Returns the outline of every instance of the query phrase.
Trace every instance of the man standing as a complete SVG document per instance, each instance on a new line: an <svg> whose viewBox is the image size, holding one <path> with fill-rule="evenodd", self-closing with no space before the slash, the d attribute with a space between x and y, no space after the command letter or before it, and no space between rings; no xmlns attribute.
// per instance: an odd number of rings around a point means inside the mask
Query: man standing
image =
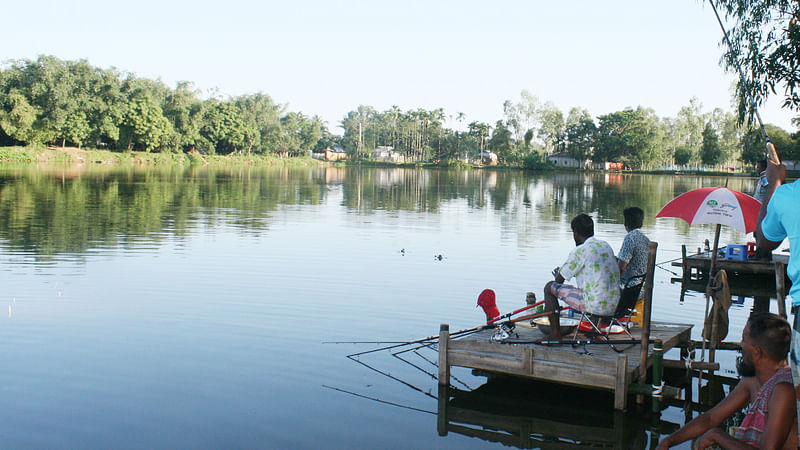
<svg viewBox="0 0 800 450"><path fill-rule="evenodd" d="M695 448L700 449L716 446L727 449L750 449L754 448L777 449L796 449L798 444L797 421L790 368L787 364L787 355L789 351L791 330L787 321L781 317L770 313L756 313L749 318L742 334L742 358L737 365L742 379L730 394L711 410L695 418L680 429L660 442L658 450L667 449L688 440L700 437ZM741 425L731 436L718 427L728 418L749 404L749 408Z"/></svg>
<svg viewBox="0 0 800 450"><path fill-rule="evenodd" d="M767 166L766 174L768 181L767 192L758 217L756 237L760 255L763 251L770 252L779 246L782 241L788 237L790 244L791 252L787 269L787 273L793 284L788 295L792 300L793 327L791 351L789 360L792 368L798 411L800 411L800 369L798 365L800 358L800 324L798 310L800 306L800 185L796 182L785 184L786 169L784 165L777 165L770 162Z"/></svg>
<svg viewBox="0 0 800 450"><path fill-rule="evenodd" d="M769 186L769 182L766 175L767 162L765 158L757 162L756 169L759 175L753 197L754 198L763 204L766 197L767 189Z"/></svg>
<svg viewBox="0 0 800 450"><path fill-rule="evenodd" d="M576 248L572 250L563 265L553 270L554 281L548 282L544 289L546 311L554 311L550 316L551 338L556 340L560 339L559 299L577 311L600 315L610 315L614 313L619 302L620 295L619 284L619 270L613 250L607 242L594 238L593 218L585 214L580 214L571 220L571 227ZM575 277L577 286L562 284L567 280Z"/></svg>

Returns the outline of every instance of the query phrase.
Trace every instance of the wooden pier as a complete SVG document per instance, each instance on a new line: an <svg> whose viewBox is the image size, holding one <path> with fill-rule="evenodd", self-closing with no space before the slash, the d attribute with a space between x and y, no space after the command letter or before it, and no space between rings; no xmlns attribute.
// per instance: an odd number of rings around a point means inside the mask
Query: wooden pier
<svg viewBox="0 0 800 450"><path fill-rule="evenodd" d="M636 384L652 364L655 344L651 343L648 347L646 367L642 367L640 355L644 353L641 344L626 344L630 338L624 334L613 336L611 340L623 341L613 347L607 344L593 344L573 346L569 344L547 345L536 343L548 339L541 331L525 323L517 323L513 340L527 343L505 343L491 340L493 329L488 329L460 338L450 338L448 325L442 325L439 340L439 385L449 385L450 368L454 366L465 367L558 383L608 390L614 392L614 407L619 410L625 410L631 385ZM692 325L653 322L649 324L650 340L661 343L664 353L673 347L690 345L690 336ZM642 330L633 328L632 333L636 339L641 339Z"/></svg>
<svg viewBox="0 0 800 450"><path fill-rule="evenodd" d="M770 261L749 259L745 260L725 259L717 259L715 263L715 272L719 270L725 270L731 282L731 294L736 295L759 297L765 296L776 298L778 303L778 312L783 318L787 317L785 297L791 284L786 275L786 267L789 255L774 253ZM673 266L682 268L682 278L672 278L673 282L681 281L683 290L694 290L705 291L711 264L711 252L699 250L694 254L687 254L685 244L682 248L682 256L681 261L672 262ZM741 280L740 287L735 280Z"/></svg>

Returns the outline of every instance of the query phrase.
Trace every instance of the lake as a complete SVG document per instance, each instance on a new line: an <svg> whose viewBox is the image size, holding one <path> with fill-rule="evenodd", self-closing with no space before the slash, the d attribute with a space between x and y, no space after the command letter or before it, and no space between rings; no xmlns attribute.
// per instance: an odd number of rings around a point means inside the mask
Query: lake
<svg viewBox="0 0 800 450"><path fill-rule="evenodd" d="M436 370L422 357L435 358L435 352L407 355L418 367L379 351L361 360L382 373L344 357L381 344L343 344L338 341L406 341L436 334L443 322L453 331L478 325L485 319L475 304L481 289L494 288L501 313L524 305L526 291L540 291L574 245L568 221L582 211L594 217L596 235L618 251L625 233L621 211L635 205L646 211L643 232L659 243L657 262L679 258L681 243L694 250L713 237L713 226L690 227L681 220L653 218L671 198L694 188L725 185L747 193L754 191L753 178L472 170L334 167L317 168L238 168L5 167L0 169L0 305L3 314L0 337L2 407L0 411L0 436L5 448L480 448L504 445L459 434L437 435L437 381L427 374ZM690 294L680 303L680 286L669 282L676 269L666 263L656 270L653 318L659 320L696 324L692 337L699 338L704 306L703 295ZM502 395L524 399L527 406L537 406L536 387L512 384ZM752 298L732 313L729 339L738 341ZM460 390L476 389L487 381L467 370L454 369ZM684 411L672 405L662 413L662 420L683 425ZM627 417L645 446L657 433ZM723 227L721 244L745 242L745 234ZM733 376L733 355L721 351L722 373Z"/></svg>

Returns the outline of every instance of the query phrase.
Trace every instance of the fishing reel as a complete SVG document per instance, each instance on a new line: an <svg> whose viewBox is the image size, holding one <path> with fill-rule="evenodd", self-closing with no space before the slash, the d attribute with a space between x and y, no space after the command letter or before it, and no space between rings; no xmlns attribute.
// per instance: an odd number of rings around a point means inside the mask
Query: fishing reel
<svg viewBox="0 0 800 450"><path fill-rule="evenodd" d="M516 326L514 322L510 321L506 321L498 325L491 337L491 340L500 342L509 338L513 335L514 337L519 338L518 334L514 331Z"/></svg>

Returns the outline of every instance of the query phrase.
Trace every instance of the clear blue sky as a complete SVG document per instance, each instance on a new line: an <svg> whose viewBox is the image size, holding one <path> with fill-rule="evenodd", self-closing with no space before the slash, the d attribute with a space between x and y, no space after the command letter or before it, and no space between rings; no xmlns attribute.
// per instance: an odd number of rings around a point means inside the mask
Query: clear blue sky
<svg viewBox="0 0 800 450"><path fill-rule="evenodd" d="M160 78L172 88L180 80L192 81L201 90L217 89L223 95L263 92L295 111L322 116L333 132L345 113L364 103L382 111L396 104L402 109L443 107L448 115L464 112L467 120L493 123L502 117L502 103L508 99L516 101L524 88L544 101L551 101L566 114L573 105L585 108L594 116L640 105L653 108L660 117L674 117L693 95L701 101L705 112L717 107L731 111L731 86L736 78L719 67L721 32L709 4L696 0L583 0L545 1L473 0L336 1L306 0L280 1L156 1L118 2L79 0L69 2L45 0L33 2L9 2L4 7L4 42L0 46L0 60L36 58L40 54L50 54L65 60L87 59L93 66L112 67L146 78ZM793 131L790 120L795 115L781 107L777 96L760 110L765 121Z"/></svg>

